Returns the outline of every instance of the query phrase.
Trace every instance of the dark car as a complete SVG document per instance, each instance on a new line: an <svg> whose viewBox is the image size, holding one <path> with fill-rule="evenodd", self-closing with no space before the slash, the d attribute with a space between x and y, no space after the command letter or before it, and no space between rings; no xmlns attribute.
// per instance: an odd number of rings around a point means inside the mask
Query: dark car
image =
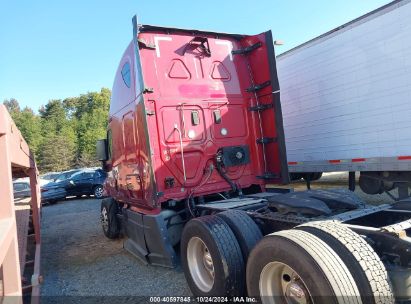
<svg viewBox="0 0 411 304"><path fill-rule="evenodd" d="M46 203L53 204L60 200L64 200L67 195L67 193L64 187L60 184L53 182L51 182L41 187L41 199L42 203Z"/></svg>
<svg viewBox="0 0 411 304"><path fill-rule="evenodd" d="M31 195L31 190L29 182L21 181L14 181L13 184L13 189L14 197L15 199L20 198L30 197Z"/></svg>
<svg viewBox="0 0 411 304"><path fill-rule="evenodd" d="M40 178L46 181L50 182L55 180L61 173L62 172L50 172L45 174L44 174L40 176Z"/></svg>
<svg viewBox="0 0 411 304"><path fill-rule="evenodd" d="M106 178L106 174L103 170L99 169L95 170L89 170L78 170L73 174L69 175L67 179L62 178L66 176L59 176L55 181L48 184L43 187L42 188L43 193L56 189L65 189L64 197L60 197L55 199L60 199L64 198L68 196L75 196L80 197L83 195L93 195L97 198L103 197L103 183Z"/></svg>
<svg viewBox="0 0 411 304"><path fill-rule="evenodd" d="M72 196L93 195L97 198L103 198L103 184L107 176L106 172L100 169L96 170L87 170L81 171L72 175L67 181L65 188L67 192L67 196Z"/></svg>
<svg viewBox="0 0 411 304"><path fill-rule="evenodd" d="M83 170L81 169L74 169L58 173L54 173L49 177L52 181L46 184L41 187L41 199L42 203L48 203L53 204L60 200L65 199L68 195L65 187L69 178L73 175Z"/></svg>
<svg viewBox="0 0 411 304"><path fill-rule="evenodd" d="M83 169L74 169L66 171L65 171L58 173L55 177L54 175L53 182L61 183L60 182L70 179L69 178L76 173L83 171Z"/></svg>

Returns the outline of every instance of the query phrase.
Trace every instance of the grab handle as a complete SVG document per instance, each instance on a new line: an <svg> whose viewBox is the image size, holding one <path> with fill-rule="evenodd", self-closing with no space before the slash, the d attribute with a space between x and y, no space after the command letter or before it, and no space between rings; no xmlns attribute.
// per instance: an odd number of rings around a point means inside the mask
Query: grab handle
<svg viewBox="0 0 411 304"><path fill-rule="evenodd" d="M174 129L179 133L180 147L181 150L182 164L184 179L184 185L186 181L186 171L185 167L184 154L183 143L181 130L179 129L177 124L175 122L174 127Z"/></svg>

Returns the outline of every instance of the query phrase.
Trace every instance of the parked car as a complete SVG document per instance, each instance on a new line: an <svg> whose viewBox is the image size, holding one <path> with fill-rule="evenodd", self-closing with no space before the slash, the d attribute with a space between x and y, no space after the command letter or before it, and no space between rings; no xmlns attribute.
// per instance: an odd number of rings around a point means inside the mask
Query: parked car
<svg viewBox="0 0 411 304"><path fill-rule="evenodd" d="M60 200L64 200L67 195L67 193L64 187L60 184L53 182L51 182L41 187L41 201L42 203L46 203L53 204Z"/></svg>
<svg viewBox="0 0 411 304"><path fill-rule="evenodd" d="M71 170L64 171L59 173L54 177L53 182L60 182L64 181L68 179L73 175L79 172L85 169L73 169Z"/></svg>
<svg viewBox="0 0 411 304"><path fill-rule="evenodd" d="M46 174L46 178L50 178L49 179L48 183L41 185L41 197L42 203L46 203L53 204L60 200L66 199L67 193L65 187L66 183L64 183L73 175L83 170L81 169L73 169L69 170L61 172L54 172Z"/></svg>
<svg viewBox="0 0 411 304"><path fill-rule="evenodd" d="M79 197L83 195L93 195L97 198L103 198L103 184L107 176L106 172L100 169L96 170L84 170L76 173L71 176L66 182L65 188L67 192L67 196L77 196Z"/></svg>
<svg viewBox="0 0 411 304"><path fill-rule="evenodd" d="M44 194L44 200L51 200L49 199L58 200L63 199L68 196L75 196L80 197L83 195L93 195L97 198L103 197L103 184L107 174L101 169L94 170L86 169L79 169L77 170L71 170L63 173L54 181L42 187L42 194ZM50 198L49 195L53 195Z"/></svg>
<svg viewBox="0 0 411 304"><path fill-rule="evenodd" d="M23 181L14 181L13 184L13 190L14 198L21 198L30 197L31 195L31 190L29 182Z"/></svg>
<svg viewBox="0 0 411 304"><path fill-rule="evenodd" d="M13 180L13 182L21 182L25 183L30 184L30 178L28 177L24 177L22 178L18 178ZM42 186L50 182L50 180L45 179L41 176L40 175L38 179L38 183L41 187Z"/></svg>
<svg viewBox="0 0 411 304"><path fill-rule="evenodd" d="M48 173L41 175L40 178L41 179L48 182L54 181L62 172L48 172Z"/></svg>

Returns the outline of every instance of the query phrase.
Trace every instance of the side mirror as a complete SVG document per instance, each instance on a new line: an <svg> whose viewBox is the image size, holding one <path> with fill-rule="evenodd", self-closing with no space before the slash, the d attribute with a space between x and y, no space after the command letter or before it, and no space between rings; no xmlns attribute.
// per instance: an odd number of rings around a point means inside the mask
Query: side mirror
<svg viewBox="0 0 411 304"><path fill-rule="evenodd" d="M106 161L108 160L107 145L107 140L105 139L100 139L102 140L98 140L96 146L96 152L97 160L102 161Z"/></svg>

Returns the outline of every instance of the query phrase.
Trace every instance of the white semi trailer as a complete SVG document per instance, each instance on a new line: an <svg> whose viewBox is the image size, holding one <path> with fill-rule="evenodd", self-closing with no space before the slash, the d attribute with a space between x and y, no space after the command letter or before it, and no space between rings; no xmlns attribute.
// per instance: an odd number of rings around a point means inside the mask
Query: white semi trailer
<svg viewBox="0 0 411 304"><path fill-rule="evenodd" d="M400 197L407 197L411 176L411 0L401 0L392 2L382 7L277 56L277 66L280 84L288 163L292 178L319 178L322 172L350 171L350 189L355 187L355 171L360 172L359 184L362 190L371 195L398 188Z"/></svg>

